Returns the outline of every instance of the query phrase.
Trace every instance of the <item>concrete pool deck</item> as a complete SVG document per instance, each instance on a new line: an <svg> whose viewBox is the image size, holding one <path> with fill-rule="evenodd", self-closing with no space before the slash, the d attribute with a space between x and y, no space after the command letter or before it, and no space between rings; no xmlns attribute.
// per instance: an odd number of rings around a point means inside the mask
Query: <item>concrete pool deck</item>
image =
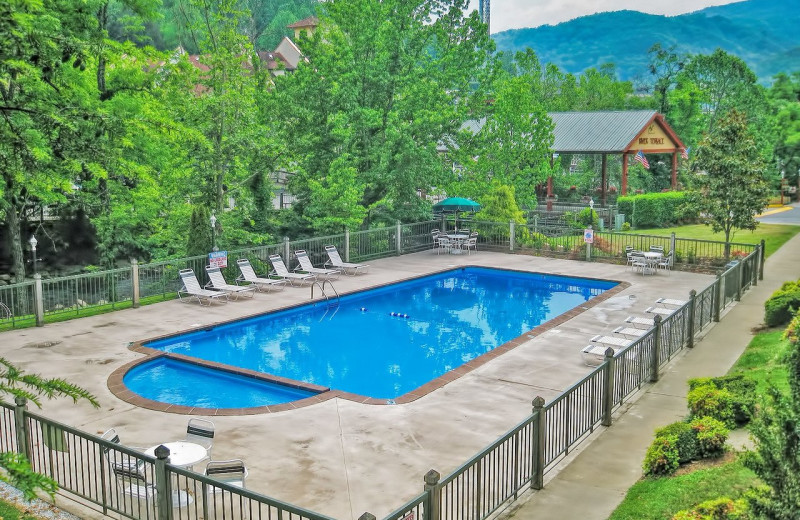
<svg viewBox="0 0 800 520"><path fill-rule="evenodd" d="M631 286L571 319L539 335L423 397L407 404L377 406L336 398L302 408L263 415L213 417L216 429L212 459L243 458L249 468L248 489L336 518L355 519L367 510L380 518L418 494L423 488L423 475L431 468L445 476L530 414L532 398L542 396L548 402L591 370L582 361L580 352L593 335L612 332L630 314L640 314L659 297L686 299L691 288L700 290L713 282L713 276L679 272L644 277L623 266L479 251L471 255L438 255L430 251L373 261L370 274L344 277L334 283L340 294L461 265L478 265L630 282ZM62 400L44 403L43 415L98 435L115 426L124 444L144 447L184 438L187 416L138 408L113 396L106 383L113 370L143 356L128 349L130 342L194 328L308 301L311 289L287 287L284 291L210 307L173 301L0 334L1 355L29 370L50 377L62 377L91 391L102 403L99 409ZM58 500L68 511L70 502Z"/></svg>

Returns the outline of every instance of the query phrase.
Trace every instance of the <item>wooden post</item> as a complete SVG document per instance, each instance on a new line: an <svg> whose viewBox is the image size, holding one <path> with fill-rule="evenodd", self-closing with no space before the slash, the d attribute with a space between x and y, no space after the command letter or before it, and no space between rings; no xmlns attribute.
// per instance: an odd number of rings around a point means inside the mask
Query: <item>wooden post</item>
<svg viewBox="0 0 800 520"><path fill-rule="evenodd" d="M439 520L440 514L440 491L439 486L440 474L431 468L424 476L424 490L427 495L427 504L425 510L426 514L424 520Z"/></svg>
<svg viewBox="0 0 800 520"><path fill-rule="evenodd" d="M154 466L156 492L157 520L170 520L172 513L172 495L169 481L170 477L166 465L169 461L170 450L165 445L160 445L155 450L156 460Z"/></svg>
<svg viewBox="0 0 800 520"><path fill-rule="evenodd" d="M695 324L696 295L698 293L693 288L690 292L689 304L688 327L688 337L687 348L694 348Z"/></svg>
<svg viewBox="0 0 800 520"><path fill-rule="evenodd" d="M660 358L659 358L661 342L661 334L662 320L661 315L656 314L654 317L655 333L654 331L653 351L651 357L651 367L650 382L654 383L659 380L659 372Z"/></svg>
<svg viewBox="0 0 800 520"><path fill-rule="evenodd" d="M760 255L759 280L764 280L764 274L765 252L765 241L763 238L760 243L761 254ZM800 183L799 179L798 183ZM800 175L799 178L800 179Z"/></svg>
<svg viewBox="0 0 800 520"><path fill-rule="evenodd" d="M139 273L138 262L135 258L131 260L131 274L132 296L132 307L137 309L140 305L140 296L139 277Z"/></svg>
<svg viewBox="0 0 800 520"><path fill-rule="evenodd" d="M625 196L627 193L628 165L628 153L624 152L622 157L622 171L621 188L620 192L622 196Z"/></svg>
<svg viewBox="0 0 800 520"><path fill-rule="evenodd" d="M677 189L677 172L678 158L678 154L677 150L672 153L671 187L673 191Z"/></svg>
<svg viewBox="0 0 800 520"><path fill-rule="evenodd" d="M606 200L607 178L607 154L602 154L601 169L601 204L606 207Z"/></svg>
<svg viewBox="0 0 800 520"><path fill-rule="evenodd" d="M35 321L37 327L42 327L44 323L43 290L41 276L38 272L34 276L34 299Z"/></svg>
<svg viewBox="0 0 800 520"><path fill-rule="evenodd" d="M714 309L713 322L720 322L721 305L722 293L722 285L721 272L717 270L716 277L715 295L714 302Z"/></svg>
<svg viewBox="0 0 800 520"><path fill-rule="evenodd" d="M532 402L535 428L535 438L533 450L533 468L531 482L532 489L542 489L543 485L545 440L545 416L544 409L545 399L538 395Z"/></svg>

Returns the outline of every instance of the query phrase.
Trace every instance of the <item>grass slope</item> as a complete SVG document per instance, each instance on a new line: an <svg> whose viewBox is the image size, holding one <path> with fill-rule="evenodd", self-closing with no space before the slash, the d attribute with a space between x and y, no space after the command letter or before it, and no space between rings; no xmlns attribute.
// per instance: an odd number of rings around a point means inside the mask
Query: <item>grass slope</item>
<svg viewBox="0 0 800 520"><path fill-rule="evenodd" d="M765 239L767 258L790 239L800 232L800 226L794 226L771 224L760 224L755 231L741 230L737 231L730 240L733 242L756 244ZM669 228L637 229L631 233L650 235L668 236L674 231L679 238L706 240L724 241L724 233L713 233L708 225L699 224Z"/></svg>

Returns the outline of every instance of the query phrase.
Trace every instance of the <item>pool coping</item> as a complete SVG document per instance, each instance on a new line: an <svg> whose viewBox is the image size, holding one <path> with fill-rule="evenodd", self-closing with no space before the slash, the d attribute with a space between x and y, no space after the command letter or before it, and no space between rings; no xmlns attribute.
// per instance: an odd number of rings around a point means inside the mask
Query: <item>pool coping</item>
<svg viewBox="0 0 800 520"><path fill-rule="evenodd" d="M574 318L600 303L630 287L631 283L626 281L580 276L570 276L498 267L491 267L490 269L529 274L538 274L601 281L616 282L615 286L550 320L435 378L421 386L394 399L379 399L303 382L279 376L204 360L181 354L169 353L143 346L147 343L179 335L208 330L234 322L305 306L310 302L297 303L273 309L268 312L251 314L224 321L132 342L128 345L128 349L146 356L124 364L113 371L106 382L109 391L123 401L142 408L176 414L207 416L239 416L281 412L308 406L336 398L340 398L363 404L380 405L400 405L410 403L439 389L505 353L532 339L530 335L539 335ZM124 375L135 366L155 360L164 357L226 372L316 393L314 396L286 403L244 408L207 408L170 404L145 398L131 391L123 382ZM420 275L408 277L340 294L345 296L456 270L471 268L487 269L487 266L468 264L454 268L450 267Z"/></svg>

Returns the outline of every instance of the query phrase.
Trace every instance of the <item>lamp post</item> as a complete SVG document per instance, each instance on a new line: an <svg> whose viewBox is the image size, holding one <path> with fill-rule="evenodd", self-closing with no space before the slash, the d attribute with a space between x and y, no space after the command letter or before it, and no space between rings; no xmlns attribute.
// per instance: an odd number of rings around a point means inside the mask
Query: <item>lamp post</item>
<svg viewBox="0 0 800 520"><path fill-rule="evenodd" d="M588 224L590 228L593 224L593 212L594 204L593 198L590 198L589 203L590 212L589 216L589 220Z"/></svg>
<svg viewBox="0 0 800 520"><path fill-rule="evenodd" d="M36 251L36 247L38 243L37 239L32 235L30 239L29 238L29 243L31 247L32 255L32 265L33 273L36 274L37 270L36 264L37 260Z"/></svg>
<svg viewBox="0 0 800 520"><path fill-rule="evenodd" d="M210 217L210 222L212 230L212 251L216 251L218 250L215 243L215 236L216 230L215 225L217 220L216 216L212 213Z"/></svg>

